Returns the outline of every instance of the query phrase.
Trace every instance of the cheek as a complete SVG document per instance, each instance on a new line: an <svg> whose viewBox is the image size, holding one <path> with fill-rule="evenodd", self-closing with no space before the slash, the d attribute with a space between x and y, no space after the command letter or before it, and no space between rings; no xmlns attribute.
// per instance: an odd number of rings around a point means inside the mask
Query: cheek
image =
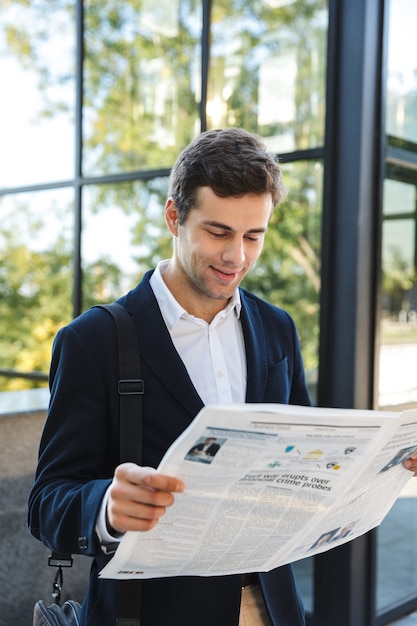
<svg viewBox="0 0 417 626"><path fill-rule="evenodd" d="M253 265L260 256L263 248L263 245L260 244L259 246L254 246L247 249L246 254L246 258L249 264Z"/></svg>
<svg viewBox="0 0 417 626"><path fill-rule="evenodd" d="M195 242L193 246L190 248L194 257L202 260L206 259L210 259L217 258L222 251L222 247L216 241L204 239L199 239L201 240Z"/></svg>

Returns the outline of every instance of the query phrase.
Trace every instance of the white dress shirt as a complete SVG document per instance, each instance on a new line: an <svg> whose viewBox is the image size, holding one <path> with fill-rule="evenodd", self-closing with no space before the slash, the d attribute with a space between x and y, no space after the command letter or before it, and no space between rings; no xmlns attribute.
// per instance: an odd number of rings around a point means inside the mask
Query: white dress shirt
<svg viewBox="0 0 417 626"><path fill-rule="evenodd" d="M189 314L176 300L163 280L163 274L168 265L169 260L160 261L150 279L150 284L175 347L185 365L192 382L204 404L245 403L246 389L246 358L243 334L240 319L241 303L238 289L237 288L227 306L216 315L210 324L201 319ZM104 549L107 544L114 543L115 537L108 533L105 518L107 499L106 493L97 519L96 530Z"/></svg>
<svg viewBox="0 0 417 626"><path fill-rule="evenodd" d="M210 324L203 320L187 313L170 292L163 279L163 274L170 261L161 261L151 277L150 282L166 325L176 349L183 362L196 389L205 404L244 403L246 394L246 360L243 334L240 321L241 305L239 291L236 290L227 306L215 316Z"/></svg>

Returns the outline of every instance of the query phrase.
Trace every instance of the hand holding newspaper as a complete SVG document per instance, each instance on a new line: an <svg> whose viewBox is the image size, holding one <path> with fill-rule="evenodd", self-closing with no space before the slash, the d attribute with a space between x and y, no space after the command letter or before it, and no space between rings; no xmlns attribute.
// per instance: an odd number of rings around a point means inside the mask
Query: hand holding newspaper
<svg viewBox="0 0 417 626"><path fill-rule="evenodd" d="M176 495L174 504L150 532L126 532L113 558L99 575L104 578L153 578L184 575L211 576L264 571L322 552L359 536L380 524L413 474L401 465L417 448L417 410L396 412L329 409L273 404L206 406L169 449L159 465L159 471L182 479L186 485L185 493Z"/></svg>

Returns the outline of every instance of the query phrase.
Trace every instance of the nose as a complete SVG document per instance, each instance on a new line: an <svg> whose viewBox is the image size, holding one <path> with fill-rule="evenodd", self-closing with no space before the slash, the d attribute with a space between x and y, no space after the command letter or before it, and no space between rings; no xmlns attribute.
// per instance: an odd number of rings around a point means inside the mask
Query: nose
<svg viewBox="0 0 417 626"><path fill-rule="evenodd" d="M236 267L241 266L245 259L245 252L244 243L243 239L237 237L228 241L224 248L222 257L224 261L231 265Z"/></svg>

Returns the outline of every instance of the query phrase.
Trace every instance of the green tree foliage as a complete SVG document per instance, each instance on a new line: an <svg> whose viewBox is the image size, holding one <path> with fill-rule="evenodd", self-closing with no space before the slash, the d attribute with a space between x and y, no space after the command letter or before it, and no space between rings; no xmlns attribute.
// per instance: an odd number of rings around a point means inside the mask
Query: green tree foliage
<svg viewBox="0 0 417 626"><path fill-rule="evenodd" d="M262 256L254 270L245 278L244 286L278 306L287 310L295 320L300 334L306 368L311 372L317 369L319 300L320 292L320 246L321 224L321 168L319 164L302 162L291 167L283 165L283 172L289 191L288 199L276 207L271 219Z"/></svg>
<svg viewBox="0 0 417 626"><path fill-rule="evenodd" d="M25 224L30 236L35 237L37 232L42 226L36 219L32 223L29 209L23 204L16 207L16 212L0 227L0 316L1 324L0 343L1 367L5 369L15 369L24 372L47 372L50 359L50 351L53 338L60 326L71 319L71 294L72 272L71 268L72 252L63 237L58 237L55 246L47 249L32 249L29 242L21 237L21 223ZM0 390L39 386L37 382L28 382L21 379L0 379Z"/></svg>
<svg viewBox="0 0 417 626"><path fill-rule="evenodd" d="M261 134L264 138L283 137L288 132L291 136L295 149L306 149L324 144L324 139L326 34L327 2L320 0L297 0L288 3L274 2L247 2L243 0L221 0L213 2L212 21L213 42L209 85L209 99L220 95L227 100L222 124L240 126ZM271 80L268 99L275 101L277 110L290 104L293 109L289 115L282 111L273 121L265 122L259 114L261 81L262 68L266 68L263 73L263 87ZM286 80L295 71L294 82ZM295 92L290 94L281 91L292 88ZM274 86L275 79L279 83ZM267 76L272 71L272 77Z"/></svg>
<svg viewBox="0 0 417 626"><path fill-rule="evenodd" d="M158 3L148 0L131 0L127 2L107 0L104 11L102 0L88 0L85 4L85 47L84 88L86 159L86 171L94 173L111 173L136 169L157 169L171 166L179 150L191 141L195 134L199 111L196 90L200 80L199 59L201 55L201 3L196 0L184 0L178 3L165 1Z"/></svg>
<svg viewBox="0 0 417 626"><path fill-rule="evenodd" d="M408 296L411 290L417 283L417 271L410 269L409 264L403 257L401 249L391 249L391 260L389 268L385 268L382 273L382 296L384 300L384 308L387 314L395 320L398 318L399 311L407 312L409 308Z"/></svg>

